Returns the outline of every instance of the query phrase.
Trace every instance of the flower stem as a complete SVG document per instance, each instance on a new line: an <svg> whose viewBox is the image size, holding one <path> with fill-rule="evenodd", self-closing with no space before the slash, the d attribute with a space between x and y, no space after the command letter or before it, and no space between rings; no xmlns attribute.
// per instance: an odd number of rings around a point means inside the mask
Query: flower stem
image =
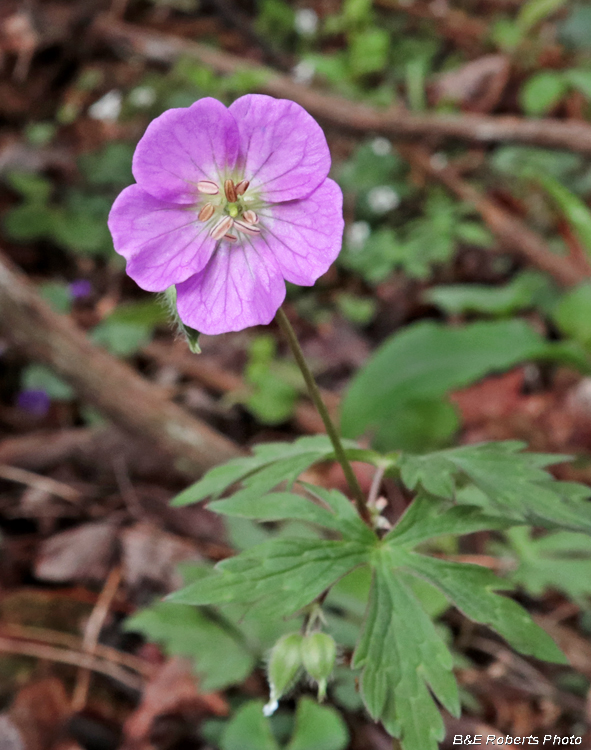
<svg viewBox="0 0 591 750"><path fill-rule="evenodd" d="M277 322L287 340L296 361L303 376L311 398L321 417L334 449L336 457L342 468L356 505L358 512L365 522L371 525L371 516L364 496L355 474L347 457L337 430L331 419L326 406L323 401L313 375L307 363L294 330L283 309L279 308L276 315Z"/></svg>

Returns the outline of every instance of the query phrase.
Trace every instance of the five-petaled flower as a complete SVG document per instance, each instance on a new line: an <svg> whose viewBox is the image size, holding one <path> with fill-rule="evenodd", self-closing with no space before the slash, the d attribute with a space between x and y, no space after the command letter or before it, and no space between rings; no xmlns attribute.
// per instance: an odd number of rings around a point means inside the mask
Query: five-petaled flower
<svg viewBox="0 0 591 750"><path fill-rule="evenodd" d="M213 98L202 98L189 107L169 110L150 123L134 154L133 173L137 183L125 189L115 201L108 220L116 251L127 259L127 272L144 290L161 291L176 285L178 314L185 325L211 335L269 323L285 298L285 280L298 285L312 285L326 271L340 252L343 228L342 194L335 182L328 178L330 156L323 130L307 112L296 103L260 95L244 95L228 108Z"/></svg>

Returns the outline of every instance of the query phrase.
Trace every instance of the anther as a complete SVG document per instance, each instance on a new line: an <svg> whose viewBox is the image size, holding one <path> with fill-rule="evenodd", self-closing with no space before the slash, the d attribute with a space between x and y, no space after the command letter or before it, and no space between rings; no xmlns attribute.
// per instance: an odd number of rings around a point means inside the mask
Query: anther
<svg viewBox="0 0 591 750"><path fill-rule="evenodd" d="M226 233L223 238L224 239L228 241L233 243L237 242L238 239L237 236L227 233Z"/></svg>
<svg viewBox="0 0 591 750"><path fill-rule="evenodd" d="M225 195L227 199L230 203L234 203L237 199L237 195L233 180L227 179L224 184Z"/></svg>
<svg viewBox="0 0 591 750"><path fill-rule="evenodd" d="M249 185L250 184L248 180L241 180L235 187L235 191L238 196L243 195L246 191L248 189Z"/></svg>
<svg viewBox="0 0 591 750"><path fill-rule="evenodd" d="M257 214L252 210L251 209L247 210L243 213L243 217L246 222L250 224L257 224L259 221Z"/></svg>
<svg viewBox="0 0 591 750"><path fill-rule="evenodd" d="M221 218L211 230L210 235L214 240L219 240L231 229L234 224L234 220L230 216L226 216Z"/></svg>
<svg viewBox="0 0 591 750"><path fill-rule="evenodd" d="M204 180L197 183L197 188L199 192L204 194L211 195L217 195L219 192L219 187L213 182L208 180Z"/></svg>
<svg viewBox="0 0 591 750"><path fill-rule="evenodd" d="M237 229L242 232L249 235L257 235L261 232L260 228L253 225L254 224L250 224L237 220L233 223Z"/></svg>
<svg viewBox="0 0 591 750"><path fill-rule="evenodd" d="M206 203L201 209L198 215L198 219L203 222L208 221L212 217L215 212L214 206L210 203Z"/></svg>

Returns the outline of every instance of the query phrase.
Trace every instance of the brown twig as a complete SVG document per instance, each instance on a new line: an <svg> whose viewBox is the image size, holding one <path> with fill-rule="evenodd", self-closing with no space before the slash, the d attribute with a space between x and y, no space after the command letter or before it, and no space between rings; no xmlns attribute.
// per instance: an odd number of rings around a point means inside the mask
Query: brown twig
<svg viewBox="0 0 591 750"><path fill-rule="evenodd" d="M532 230L520 219L510 214L496 202L481 193L466 181L462 179L452 166L442 164L427 150L421 147L405 145L399 147L399 151L411 164L443 184L460 198L473 206L480 214L485 222L504 248L513 254L526 260L535 267L551 275L560 286L569 287L576 285L590 275L582 273L581 269L570 260L551 251L542 237Z"/></svg>
<svg viewBox="0 0 591 750"><path fill-rule="evenodd" d="M411 113L401 108L381 110L320 91L316 91L295 82L291 78L237 56L206 45L151 31L118 21L108 16L99 16L92 27L93 35L123 55L140 55L150 61L169 64L183 57L195 59L221 74L231 74L239 70L249 70L260 75L259 82L252 87L257 91L281 98L288 98L298 102L314 116L326 123L347 131L379 133L394 139L452 138L479 143L514 142L591 154L591 125L578 121L566 121L555 119L526 119L514 116L490 116L470 113L454 114Z"/></svg>
<svg viewBox="0 0 591 750"><path fill-rule="evenodd" d="M77 490L64 483L55 480L20 468L3 464L0 464L0 478L6 480L15 482L39 489L47 493L61 498L71 503L77 503L81 498L81 493Z"/></svg>
<svg viewBox="0 0 591 750"><path fill-rule="evenodd" d="M63 647L69 650L78 652L82 651L82 639L72 634L35 626L26 626L7 623L2 623L0 627L0 635L11 639L37 642L43 644ZM97 643L95 650L95 656L100 659L118 664L148 679L153 676L155 669L154 665L139 657L118 650L112 647Z"/></svg>
<svg viewBox="0 0 591 750"><path fill-rule="evenodd" d="M16 640L0 636L0 652L52 661L88 669L107 676L134 690L141 691L143 684L143 679L134 674L130 674L127 670L118 665L91 655L49 645Z"/></svg>
<svg viewBox="0 0 591 750"><path fill-rule="evenodd" d="M127 432L156 443L179 462L187 473L198 476L205 470L240 454L240 448L200 420L187 414L178 406L170 401L159 388L143 379L128 366L91 343L69 318L55 313L39 296L24 274L16 269L10 261L0 255L0 333L32 360L44 363L70 383L82 400L92 404Z"/></svg>
<svg viewBox="0 0 591 750"><path fill-rule="evenodd" d="M87 622L82 643L83 651L93 657L96 653L99 636L121 581L122 575L120 567L115 567L111 571ZM72 710L76 712L81 711L86 704L90 683L91 671L86 668L80 668L72 699Z"/></svg>

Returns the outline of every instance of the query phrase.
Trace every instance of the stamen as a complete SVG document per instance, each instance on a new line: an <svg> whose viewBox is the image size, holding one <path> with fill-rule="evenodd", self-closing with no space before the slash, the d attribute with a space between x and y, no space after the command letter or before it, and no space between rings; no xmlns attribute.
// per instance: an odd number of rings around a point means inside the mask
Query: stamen
<svg viewBox="0 0 591 750"><path fill-rule="evenodd" d="M250 209L246 211L245 211L243 215L244 220L248 223L251 224L257 224L259 221L257 214L252 210Z"/></svg>
<svg viewBox="0 0 591 750"><path fill-rule="evenodd" d="M249 235L256 235L260 234L261 230L260 228L250 224L237 220L233 223L237 229L242 232Z"/></svg>
<svg viewBox="0 0 591 750"><path fill-rule="evenodd" d="M223 239L233 243L237 242L238 239L237 236L228 233L224 235Z"/></svg>
<svg viewBox="0 0 591 750"><path fill-rule="evenodd" d="M225 195L227 199L230 203L234 203L237 198L236 189L233 180L227 179L224 184Z"/></svg>
<svg viewBox="0 0 591 750"><path fill-rule="evenodd" d="M244 194L248 188L250 184L248 180L241 180L235 187L236 194L239 196Z"/></svg>
<svg viewBox="0 0 591 750"><path fill-rule="evenodd" d="M214 206L210 203L206 203L201 209L198 215L198 219L203 222L208 221L212 217L215 212Z"/></svg>
<svg viewBox="0 0 591 750"><path fill-rule="evenodd" d="M226 216L221 218L211 230L210 235L214 240L219 240L231 229L234 224L234 220L230 216Z"/></svg>
<svg viewBox="0 0 591 750"><path fill-rule="evenodd" d="M217 195L219 192L219 188L217 184L211 181L207 180L197 182L197 188L199 192L204 194L211 195Z"/></svg>

